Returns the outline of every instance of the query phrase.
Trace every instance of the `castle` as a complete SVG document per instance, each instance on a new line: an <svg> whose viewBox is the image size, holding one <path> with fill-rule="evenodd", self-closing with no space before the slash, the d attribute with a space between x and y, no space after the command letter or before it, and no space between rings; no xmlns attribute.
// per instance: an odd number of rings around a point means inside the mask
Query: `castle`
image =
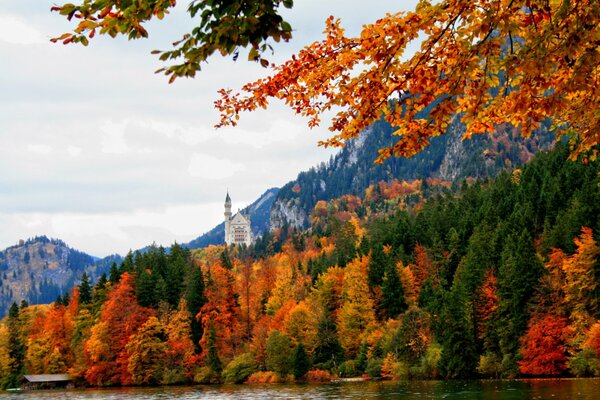
<svg viewBox="0 0 600 400"><path fill-rule="evenodd" d="M224 221L225 227L225 242L227 245L236 244L244 244L249 245L254 242L251 228L251 224L249 215L245 215L239 210L232 218L231 207L231 199L228 192L227 193L225 203Z"/></svg>

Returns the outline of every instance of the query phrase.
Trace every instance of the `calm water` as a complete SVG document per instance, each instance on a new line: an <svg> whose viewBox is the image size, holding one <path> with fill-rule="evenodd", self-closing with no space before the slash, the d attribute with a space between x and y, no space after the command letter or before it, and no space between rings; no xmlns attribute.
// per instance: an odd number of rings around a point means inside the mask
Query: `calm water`
<svg viewBox="0 0 600 400"><path fill-rule="evenodd" d="M100 389L86 390L40 391L0 394L0 399L16 399L20 400L39 399L49 400L72 399L146 400L171 399L258 399L262 400L275 399L405 399L413 400L420 399L479 399L492 400L501 399L505 400L518 399L571 399L594 400L600 399L600 379L566 379L564 380L518 380L451 382L445 381L375 382L342 383L314 385L232 385L210 386L142 388Z"/></svg>

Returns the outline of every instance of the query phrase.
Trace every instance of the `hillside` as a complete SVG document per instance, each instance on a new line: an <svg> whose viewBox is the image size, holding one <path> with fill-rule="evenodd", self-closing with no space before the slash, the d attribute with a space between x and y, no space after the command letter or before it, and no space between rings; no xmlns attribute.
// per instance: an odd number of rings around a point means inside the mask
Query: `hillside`
<svg viewBox="0 0 600 400"><path fill-rule="evenodd" d="M23 299L32 304L40 304L52 302L58 295L69 291L72 286L81 279L81 274L85 271L94 280L101 274L108 271L112 262L120 262L120 256L110 256L104 259L98 259L84 253L71 248L60 240L40 236L21 242L0 252L0 315L4 315L13 302L20 303Z"/></svg>
<svg viewBox="0 0 600 400"><path fill-rule="evenodd" d="M536 152L549 149L553 144L553 137L544 130L528 139L521 138L514 129L507 126L499 127L496 134L491 136L476 135L470 140L462 140L464 126L455 119L448 129L448 134L433 139L430 146L410 159L393 157L386 160L384 164L380 165L372 163L378 157L378 149L392 145L397 140L392 134L392 127L384 121L379 121L363 131L358 139L348 142L344 148L328 162L300 173L297 178L282 187L275 200L271 213L272 227L281 227L287 221L290 225L298 227L308 227L308 214L319 200L329 200L347 194L359 195L370 185L381 181L388 182L394 179L407 180L433 178L455 182L468 177L479 178L492 177L504 169L511 169L532 159Z"/></svg>
<svg viewBox="0 0 600 400"><path fill-rule="evenodd" d="M250 216L251 220L252 231L255 237L261 236L269 229L270 223L270 212L272 204L280 188L270 188L255 201L250 205L242 210L245 214ZM202 248L211 245L224 244L224 223L221 223L208 232L182 246L192 249Z"/></svg>
<svg viewBox="0 0 600 400"><path fill-rule="evenodd" d="M6 387L25 373L70 373L81 386L182 384L195 383L289 382L292 372L299 381L361 376L401 379L448 379L471 378L600 376L600 244L600 161L569 162L567 148L560 144L550 152L542 152L522 168L484 180L467 180L451 191L444 180L393 181L369 186L360 196L348 195L318 203L311 217L311 230L277 229L270 234L266 252L252 253L253 248L212 246L192 251L174 244L169 251L159 247L128 255L109 277L81 291L80 302L57 303L44 307L11 307L10 316L0 324L0 354L11 355L0 358L0 384Z"/></svg>

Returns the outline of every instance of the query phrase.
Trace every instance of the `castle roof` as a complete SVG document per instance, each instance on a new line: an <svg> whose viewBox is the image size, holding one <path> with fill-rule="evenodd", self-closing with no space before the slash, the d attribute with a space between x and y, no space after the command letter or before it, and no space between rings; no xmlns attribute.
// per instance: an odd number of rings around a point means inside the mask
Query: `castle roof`
<svg viewBox="0 0 600 400"><path fill-rule="evenodd" d="M227 192L225 202L226 203L231 203L231 199L229 195L228 190Z"/></svg>
<svg viewBox="0 0 600 400"><path fill-rule="evenodd" d="M233 217L231 221L232 224L246 224L250 222L248 217L245 216L241 213L243 212L237 212Z"/></svg>

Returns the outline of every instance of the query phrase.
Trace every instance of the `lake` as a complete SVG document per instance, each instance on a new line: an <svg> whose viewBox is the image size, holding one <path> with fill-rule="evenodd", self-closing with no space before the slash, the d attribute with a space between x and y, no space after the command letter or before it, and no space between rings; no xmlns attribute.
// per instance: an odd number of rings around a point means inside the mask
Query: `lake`
<svg viewBox="0 0 600 400"><path fill-rule="evenodd" d="M248 399L252 400L283 399L406 399L410 400L423 399L483 399L487 400L536 399L570 399L593 400L600 399L600 379L557 379L555 380L498 380L476 381L423 381L395 382L391 381L369 382L350 382L323 384L291 385L287 384L253 385L229 385L138 388L36 391L0 394L0 399L16 399L20 400L37 399L51 400L74 399L143 400L173 399Z"/></svg>

